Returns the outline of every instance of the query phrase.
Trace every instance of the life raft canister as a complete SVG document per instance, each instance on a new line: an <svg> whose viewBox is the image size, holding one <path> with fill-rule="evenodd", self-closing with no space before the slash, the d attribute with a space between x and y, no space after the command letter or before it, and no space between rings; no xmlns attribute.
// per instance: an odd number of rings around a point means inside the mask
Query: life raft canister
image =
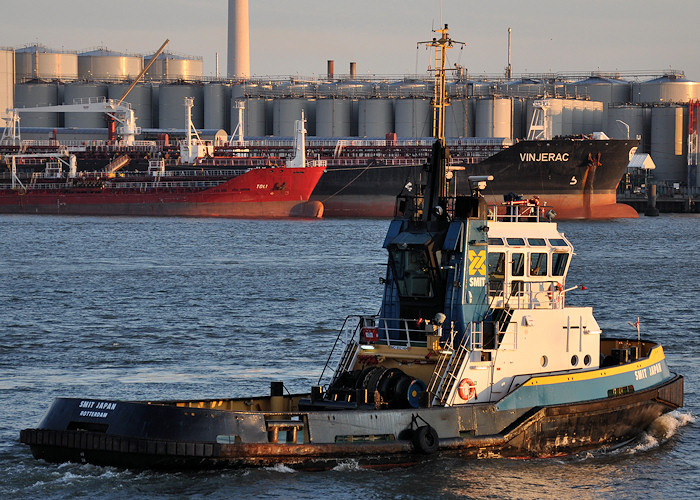
<svg viewBox="0 0 700 500"><path fill-rule="evenodd" d="M465 378L461 380L458 389L458 393L461 399L467 401L475 397L476 395L475 383L469 378Z"/></svg>

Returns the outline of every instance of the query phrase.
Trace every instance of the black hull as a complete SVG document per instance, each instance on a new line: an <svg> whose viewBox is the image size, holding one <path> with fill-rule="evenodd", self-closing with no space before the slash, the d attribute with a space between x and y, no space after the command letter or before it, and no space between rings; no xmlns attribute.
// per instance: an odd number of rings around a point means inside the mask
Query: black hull
<svg viewBox="0 0 700 500"><path fill-rule="evenodd" d="M119 434L102 432L99 427L75 423L75 400L57 400L38 429L26 429L21 432L20 441L29 445L35 458L57 463L72 462L142 469L199 469L264 466L280 463L303 469L327 469L346 459L355 459L364 467L403 466L418 462L423 456L405 433L398 434L395 440L355 443L313 443L297 444L222 442L221 435L237 435L265 437L267 432L254 415L214 410L140 403L119 403L108 425L120 429ZM440 439L440 451L467 457L542 457L568 454L624 443L639 435L659 416L683 405L683 377L676 376L659 386L627 395L575 404L543 407L520 411L494 412L494 406L486 404L416 410L396 410L419 414L428 421L442 419L450 412L460 422L485 418L502 424L500 431L479 433L462 438L459 429L454 436Z"/></svg>
<svg viewBox="0 0 700 500"><path fill-rule="evenodd" d="M514 193L528 197L538 196L564 218L593 218L636 217L636 211L624 207L610 208L616 205L616 188L629 162L630 150L638 145L638 140L601 140L556 139L548 141L522 141L477 163L473 163L455 153L456 163L464 161L465 171L456 171L450 189L460 194L470 194L468 175L494 175L484 194L489 202L501 203L505 194ZM416 158L413 165L388 164L377 157L370 164L352 167L330 165L311 196L324 204L326 216L339 216L390 217L394 215L395 197L402 192L407 183L417 184L426 178L421 160Z"/></svg>

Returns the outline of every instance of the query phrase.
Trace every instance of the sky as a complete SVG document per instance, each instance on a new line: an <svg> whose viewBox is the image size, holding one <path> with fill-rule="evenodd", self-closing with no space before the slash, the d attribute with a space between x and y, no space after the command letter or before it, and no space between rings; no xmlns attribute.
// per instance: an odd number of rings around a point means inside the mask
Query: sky
<svg viewBox="0 0 700 500"><path fill-rule="evenodd" d="M425 74L431 59L428 50L416 48L416 41L431 39L431 30L448 22L452 39L466 42L466 48L449 50L449 63L464 66L471 75L502 75L507 62L507 29L512 28L512 65L514 74L529 73L613 72L656 73L671 69L684 71L688 79L700 82L700 0L533 0L529 2L497 0L250 0L251 74L255 76L325 76L328 60L334 60L335 74L348 74L350 61L356 62L358 75L386 75ZM154 53L166 38L171 40L166 51L204 57L204 76L214 76L218 51L220 74L226 73L227 21L228 0L29 0L11 2L3 0L0 47L20 47L38 42L53 49L82 51L100 46L113 50L144 54Z"/></svg>

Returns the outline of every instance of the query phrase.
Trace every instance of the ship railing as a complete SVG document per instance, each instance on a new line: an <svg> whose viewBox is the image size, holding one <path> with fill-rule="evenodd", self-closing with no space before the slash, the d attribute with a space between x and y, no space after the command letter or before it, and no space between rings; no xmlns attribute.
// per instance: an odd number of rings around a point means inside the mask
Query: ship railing
<svg viewBox="0 0 700 500"><path fill-rule="evenodd" d="M517 346L518 330L518 325L515 323L506 323L502 321L470 322L463 339L459 338L457 343L465 343L470 351L511 350L515 350ZM512 336L506 336L506 329L512 324Z"/></svg>
<svg viewBox="0 0 700 500"><path fill-rule="evenodd" d="M322 160L316 159L318 160L307 160L306 165L306 166L311 167L327 167L327 160Z"/></svg>
<svg viewBox="0 0 700 500"><path fill-rule="evenodd" d="M489 220L505 222L547 222L552 220L556 214L552 209L545 204L541 205L538 197L528 200L518 200L505 202L500 205L493 205L489 206L487 215Z"/></svg>
<svg viewBox="0 0 700 500"><path fill-rule="evenodd" d="M372 349L374 345L384 345L398 348L427 347L427 335L436 335L433 325L420 322L414 319L388 318L382 318L378 316L352 315L346 318L338 334L319 379L319 385L323 382L327 370L332 366L336 366L331 383L342 373L354 365L357 358L363 351Z"/></svg>
<svg viewBox="0 0 700 500"><path fill-rule="evenodd" d="M562 281L549 280L535 281L529 281L515 280L508 282L492 280L489 284L490 305L491 309L559 309L565 306L565 292Z"/></svg>

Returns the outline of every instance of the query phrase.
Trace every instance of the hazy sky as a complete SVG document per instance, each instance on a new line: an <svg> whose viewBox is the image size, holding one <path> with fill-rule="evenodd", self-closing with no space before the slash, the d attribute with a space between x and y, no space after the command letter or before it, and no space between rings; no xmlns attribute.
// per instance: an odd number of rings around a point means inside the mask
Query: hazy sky
<svg viewBox="0 0 700 500"><path fill-rule="evenodd" d="M430 30L440 25L441 3L443 23L449 23L452 39L468 42L465 50L450 50L450 62L463 65L473 74L502 74L507 61L507 28L513 28L512 64L514 73L593 71L644 71L683 70L689 79L700 81L700 0L535 0L531 1L479 0L250 0L251 72L255 75L326 75L326 60L334 59L336 74L347 73L350 60L356 62L358 74L394 75L425 72L430 58L425 49L416 50L416 41L430 39ZM226 73L227 0L39 0L3 1L2 12L3 27L0 46L17 47L38 42L54 49L81 51L99 46L118 51L153 53L166 38L170 38L169 51L204 57L204 75L214 75L217 51L222 75Z"/></svg>

